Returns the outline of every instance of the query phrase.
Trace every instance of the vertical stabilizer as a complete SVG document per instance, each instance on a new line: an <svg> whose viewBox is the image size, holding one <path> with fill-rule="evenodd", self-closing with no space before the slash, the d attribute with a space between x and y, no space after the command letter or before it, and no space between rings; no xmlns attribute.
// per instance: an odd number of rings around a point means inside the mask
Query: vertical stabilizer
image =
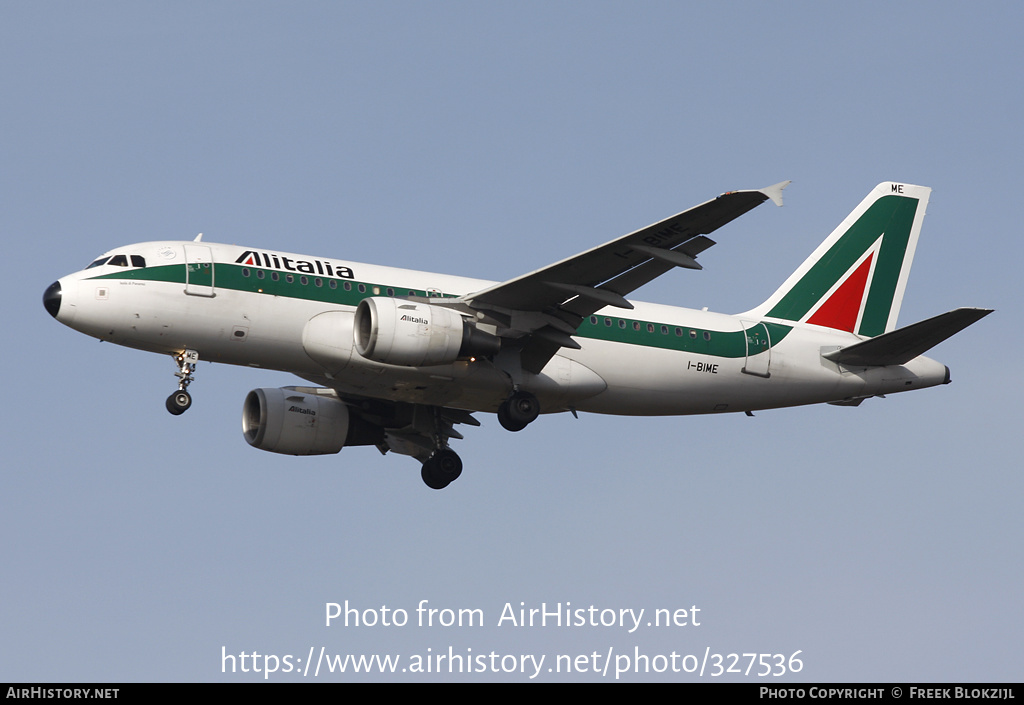
<svg viewBox="0 0 1024 705"><path fill-rule="evenodd" d="M873 337L894 329L899 312L931 189L897 182L885 182L877 186L765 303L747 313L743 317L769 318L813 324Z"/></svg>

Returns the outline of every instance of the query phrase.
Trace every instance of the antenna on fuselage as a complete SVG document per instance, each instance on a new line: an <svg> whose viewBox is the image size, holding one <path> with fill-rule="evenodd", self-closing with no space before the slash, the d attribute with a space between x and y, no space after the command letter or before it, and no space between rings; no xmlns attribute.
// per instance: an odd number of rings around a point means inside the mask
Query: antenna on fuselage
<svg viewBox="0 0 1024 705"><path fill-rule="evenodd" d="M200 242L202 238L203 234L204 233L200 233L195 237L194 242Z"/></svg>

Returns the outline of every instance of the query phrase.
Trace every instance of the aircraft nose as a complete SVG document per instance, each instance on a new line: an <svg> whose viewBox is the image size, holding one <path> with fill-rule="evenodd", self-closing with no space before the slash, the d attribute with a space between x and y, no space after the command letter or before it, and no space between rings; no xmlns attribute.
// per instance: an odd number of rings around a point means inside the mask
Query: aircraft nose
<svg viewBox="0 0 1024 705"><path fill-rule="evenodd" d="M62 294L60 282L53 282L45 291L43 297L43 305L52 317L56 318L60 309Z"/></svg>

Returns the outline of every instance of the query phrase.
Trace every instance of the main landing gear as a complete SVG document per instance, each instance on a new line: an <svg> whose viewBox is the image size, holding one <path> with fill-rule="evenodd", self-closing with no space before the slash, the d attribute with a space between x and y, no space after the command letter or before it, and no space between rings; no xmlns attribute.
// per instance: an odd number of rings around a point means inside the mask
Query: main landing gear
<svg viewBox="0 0 1024 705"><path fill-rule="evenodd" d="M453 435L458 438L462 437L452 431L449 424L446 431L439 418L435 416L435 434L434 439L435 449L422 464L421 477L424 483L432 489L438 490L443 489L460 476L463 468L462 461L454 451L447 447L447 438ZM498 419L502 426L510 431L520 431L537 418L541 409L537 398L531 393L519 390L515 390L506 401L498 407Z"/></svg>
<svg viewBox="0 0 1024 705"><path fill-rule="evenodd" d="M450 437L463 438L452 426L452 418L446 418L439 407L429 407L430 416L421 416L420 420L422 432L428 424L432 425L431 435L434 449L422 463L421 478L428 487L435 490L443 489L460 476L463 469L463 463L459 456L447 446ZM476 422L469 415L465 414L467 422Z"/></svg>
<svg viewBox="0 0 1024 705"><path fill-rule="evenodd" d="M522 430L539 416L540 408L539 402L532 393L516 390L507 400L500 405L497 414L499 422L505 429L515 432Z"/></svg>
<svg viewBox="0 0 1024 705"><path fill-rule="evenodd" d="M443 489L460 476L462 472L462 462L459 456L448 447L434 451L431 455L422 465L421 477L426 485L432 489L438 490Z"/></svg>
<svg viewBox="0 0 1024 705"><path fill-rule="evenodd" d="M198 352L191 350L187 350L174 357L179 369L174 375L179 378L178 390L168 397L165 404L168 411L174 415L179 415L185 412L192 405L192 399L186 388L194 379L193 375L199 356Z"/></svg>

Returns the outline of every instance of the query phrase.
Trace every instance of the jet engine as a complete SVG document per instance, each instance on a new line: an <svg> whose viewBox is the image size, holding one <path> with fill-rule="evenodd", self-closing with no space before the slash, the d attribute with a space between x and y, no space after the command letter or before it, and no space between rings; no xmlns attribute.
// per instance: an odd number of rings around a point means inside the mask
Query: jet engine
<svg viewBox="0 0 1024 705"><path fill-rule="evenodd" d="M354 322L354 340L357 352L365 358L388 364L409 366L442 365L475 356L493 355L500 347L500 339L496 336L479 330L456 311L442 307L385 297L370 297L361 301L356 310Z"/></svg>
<svg viewBox="0 0 1024 705"><path fill-rule="evenodd" d="M251 445L262 450L291 455L316 455L337 453L345 446L374 444L383 438L383 429L372 425L351 414L346 404L332 397L303 392L293 388L260 388L249 392L243 405L242 428L245 439Z"/></svg>

